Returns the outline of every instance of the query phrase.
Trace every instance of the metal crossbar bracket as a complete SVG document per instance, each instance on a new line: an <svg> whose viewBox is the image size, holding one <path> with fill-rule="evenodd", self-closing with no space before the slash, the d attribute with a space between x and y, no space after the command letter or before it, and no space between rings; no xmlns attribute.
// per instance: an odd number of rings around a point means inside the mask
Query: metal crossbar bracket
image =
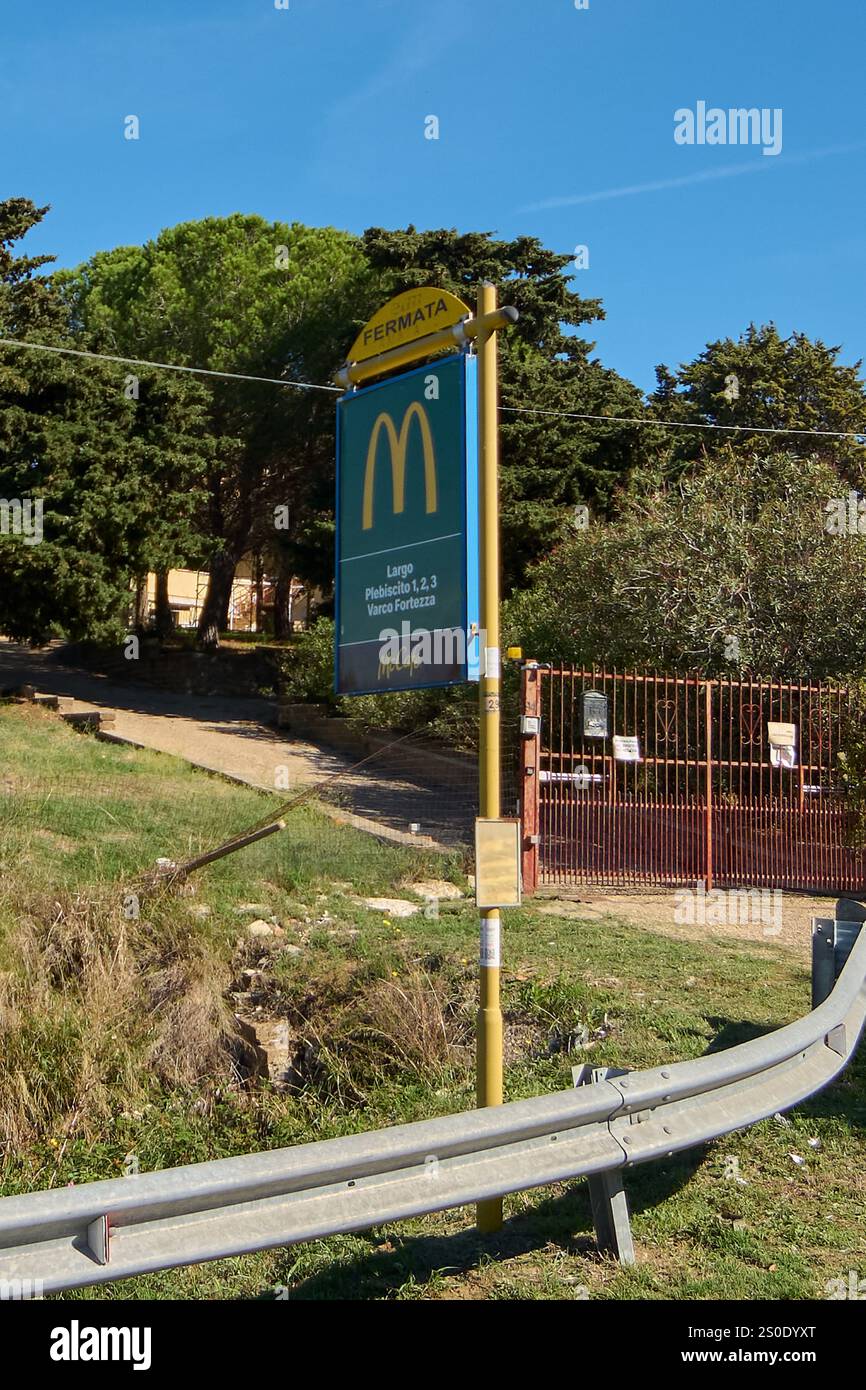
<svg viewBox="0 0 866 1390"><path fill-rule="evenodd" d="M88 1225L86 1235L88 1249L98 1264L104 1266L109 1263L110 1245L110 1229L108 1215L103 1215L98 1217Z"/></svg>

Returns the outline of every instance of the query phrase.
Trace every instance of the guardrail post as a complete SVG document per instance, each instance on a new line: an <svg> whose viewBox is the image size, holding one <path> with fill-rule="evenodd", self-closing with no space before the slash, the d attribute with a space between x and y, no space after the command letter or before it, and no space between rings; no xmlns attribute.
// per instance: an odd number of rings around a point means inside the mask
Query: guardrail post
<svg viewBox="0 0 866 1390"><path fill-rule="evenodd" d="M528 895L537 889L538 879L540 832L539 823L539 779L541 706L540 671L536 662L526 662L522 668L520 718L521 751L520 803L523 889Z"/></svg>
<svg viewBox="0 0 866 1390"><path fill-rule="evenodd" d="M594 1228L598 1249L612 1252L621 1264L635 1264L635 1255L627 1199L620 1170L613 1169L588 1176L587 1180ZM618 1068L593 1068L586 1065L573 1068L573 1078L575 1086L590 1084L629 1074L625 1070Z"/></svg>
<svg viewBox="0 0 866 1390"><path fill-rule="evenodd" d="M636 1263L626 1195L619 1170L613 1170L588 1177L588 1184L594 1228L598 1249L612 1252L621 1264L630 1264Z"/></svg>
<svg viewBox="0 0 866 1390"><path fill-rule="evenodd" d="M861 918L840 916L844 912L850 913L857 909L864 911L860 904L849 905L841 900L837 903L837 911L840 915L834 918L812 917L811 1003L813 1009L817 1008L831 993L863 926Z"/></svg>
<svg viewBox="0 0 866 1390"><path fill-rule="evenodd" d="M833 919L812 917L811 958L811 1008L816 1008L826 999L832 990L835 979L835 923Z"/></svg>

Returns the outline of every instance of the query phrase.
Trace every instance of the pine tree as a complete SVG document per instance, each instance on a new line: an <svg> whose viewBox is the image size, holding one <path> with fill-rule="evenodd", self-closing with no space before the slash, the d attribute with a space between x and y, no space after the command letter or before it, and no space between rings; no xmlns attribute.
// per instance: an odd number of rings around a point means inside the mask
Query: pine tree
<svg viewBox="0 0 866 1390"><path fill-rule="evenodd" d="M128 368L19 347L0 346L0 500L42 509L41 535L24 536L8 520L0 540L0 630L20 639L39 640L54 634L116 641L126 629L132 579L158 564L169 565L193 538L188 523L195 501L195 482L202 465L196 439L196 413L190 402L190 389L142 377L133 390ZM23 198L0 203L0 337L59 347L74 347L67 306L50 277L37 273L54 258L16 255L12 248L47 212Z"/></svg>

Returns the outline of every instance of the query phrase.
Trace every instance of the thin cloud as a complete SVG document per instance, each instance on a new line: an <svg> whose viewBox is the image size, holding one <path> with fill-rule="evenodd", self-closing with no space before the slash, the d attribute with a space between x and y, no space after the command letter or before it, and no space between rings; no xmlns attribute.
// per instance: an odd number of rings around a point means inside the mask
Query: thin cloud
<svg viewBox="0 0 866 1390"><path fill-rule="evenodd" d="M866 140L849 145L830 147L770 161L762 159L700 172L675 178L625 186L583 194L553 198L522 206L518 211L524 213L581 205L656 192L712 181L765 171L775 167L783 168L811 162L831 156L861 151L866 147Z"/></svg>
<svg viewBox="0 0 866 1390"><path fill-rule="evenodd" d="M329 121L344 133L358 110L375 104L382 97L392 98L394 92L410 78L417 78L432 71L437 61L452 49L457 42L457 20L462 15L461 0L442 0L437 11L437 23L433 29L426 18L401 40L396 48L377 69L339 99L329 113Z"/></svg>

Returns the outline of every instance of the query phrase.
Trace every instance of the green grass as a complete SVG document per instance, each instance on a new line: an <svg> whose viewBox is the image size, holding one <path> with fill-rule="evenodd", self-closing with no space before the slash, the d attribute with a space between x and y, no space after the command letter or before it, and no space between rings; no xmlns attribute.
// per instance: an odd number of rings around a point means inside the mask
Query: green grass
<svg viewBox="0 0 866 1390"><path fill-rule="evenodd" d="M285 798L240 788L218 777L204 777L183 761L159 753L127 749L75 733L47 716L6 708L0 724L0 871L49 887L60 885L70 889L108 883L151 867L158 857L186 858L210 848L263 818ZM305 887L346 870L359 887L373 889L407 871L410 855L338 826L305 805L292 815L289 855L265 843L246 851L243 860L226 860L212 868L209 883L232 890L245 880L253 884L272 870L286 889Z"/></svg>
<svg viewBox="0 0 866 1390"><path fill-rule="evenodd" d="M5 1126L2 1178L7 1193L119 1175L131 1153L143 1170L303 1142L467 1108L474 1103L472 1036L477 985L477 916L469 900L442 904L438 918L390 919L355 902L355 897L404 895L413 879L460 875L459 864L375 841L306 807L293 811L286 831L197 874L195 897L142 898L140 919L127 923L120 908L131 882L163 855L177 859L208 848L265 816L279 801L195 771L176 759L99 743L40 712L0 706L0 1000L0 1120ZM69 1293L66 1298L605 1298L609 1299L822 1298L827 1280L866 1270L864 1144L866 1089L862 1054L837 1083L780 1122L773 1119L683 1156L637 1169L627 1179L639 1264L626 1270L595 1252L585 1184L578 1182L509 1197L502 1233L478 1239L468 1210L437 1214L379 1230ZM506 1097L528 1096L569 1086L573 1062L639 1068L731 1045L807 1011L810 982L803 957L783 945L710 936L699 943L636 927L614 915L601 921L543 915L531 907L505 915ZM264 960L264 1014L284 1018L315 1059L290 1093L240 1081L231 1064L238 972ZM240 903L263 904L300 951L283 953L245 939ZM589 1037L592 1048L568 1051Z"/></svg>

